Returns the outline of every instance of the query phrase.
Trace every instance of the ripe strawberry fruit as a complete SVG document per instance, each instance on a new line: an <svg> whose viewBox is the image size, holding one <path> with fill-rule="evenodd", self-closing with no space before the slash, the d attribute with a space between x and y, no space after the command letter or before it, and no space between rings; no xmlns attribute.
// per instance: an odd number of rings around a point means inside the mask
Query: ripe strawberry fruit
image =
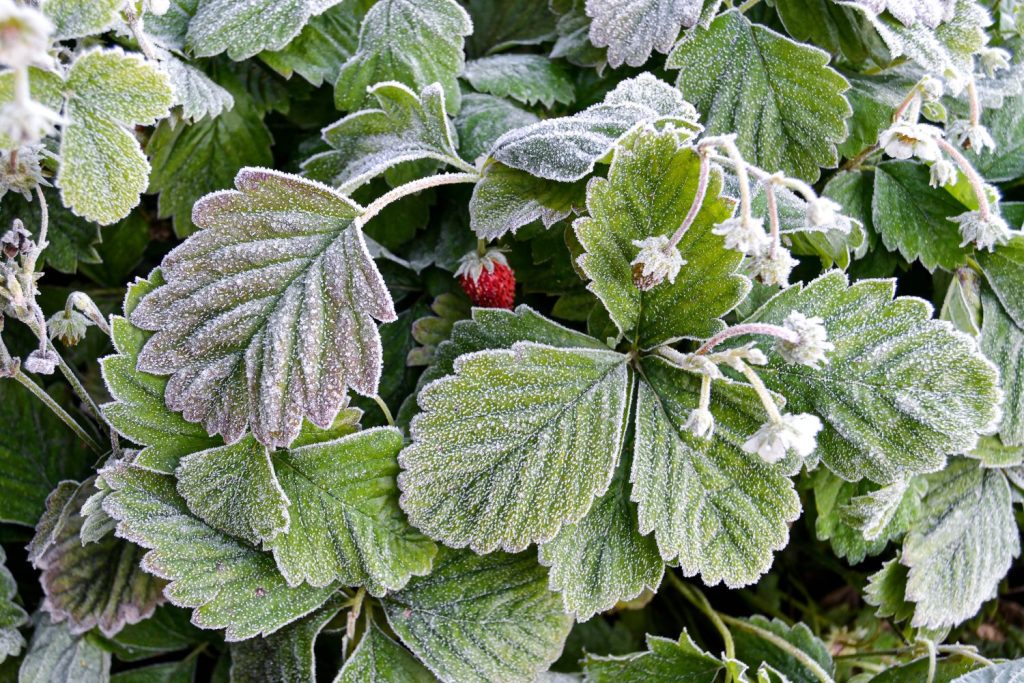
<svg viewBox="0 0 1024 683"><path fill-rule="evenodd" d="M490 250L481 255L475 251L467 254L462 258L456 276L461 286L475 306L490 308L498 308L513 309L515 297L515 276L503 254L497 250Z"/></svg>

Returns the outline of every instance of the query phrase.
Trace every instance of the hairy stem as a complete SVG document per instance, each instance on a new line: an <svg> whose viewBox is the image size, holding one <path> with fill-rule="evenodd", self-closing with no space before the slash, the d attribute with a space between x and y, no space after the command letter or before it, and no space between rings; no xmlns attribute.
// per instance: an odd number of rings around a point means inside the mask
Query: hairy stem
<svg viewBox="0 0 1024 683"><path fill-rule="evenodd" d="M379 395L375 394L372 398L380 408L389 426L395 426L395 422L391 412L386 403Z"/></svg>
<svg viewBox="0 0 1024 683"><path fill-rule="evenodd" d="M736 337L751 334L765 335L777 338L794 344L799 342L799 335L792 330L781 326L765 323L745 323L728 328L710 338L695 351L695 355L704 355L726 340Z"/></svg>
<svg viewBox="0 0 1024 683"><path fill-rule="evenodd" d="M775 423L781 423L782 417L778 409L770 392L757 373L748 364L740 362L739 365L741 371L757 394L761 401L770 420Z"/></svg>
<svg viewBox="0 0 1024 683"><path fill-rule="evenodd" d="M359 216L354 219L353 224L357 228L361 229L388 205L402 198L434 187L464 183L476 183L479 179L479 174L475 172L470 173L446 173L427 177L401 185L389 191L368 205Z"/></svg>
<svg viewBox="0 0 1024 683"><path fill-rule="evenodd" d="M741 219L744 225L749 225L751 218L751 195L748 168L752 169L743 158L734 140L734 135L705 138L703 144L710 146L720 146L725 149L728 159L736 174L740 193L740 201Z"/></svg>
<svg viewBox="0 0 1024 683"><path fill-rule="evenodd" d="M972 126L980 125L980 104L978 94L974 77L973 76L967 80L966 89L968 98L969 110L969 124Z"/></svg>
<svg viewBox="0 0 1024 683"><path fill-rule="evenodd" d="M695 220L703 204L707 191L710 172L710 161L707 154L704 150L699 150L699 156L700 162L698 182L693 202L680 226L673 234L666 248L676 248L682 238Z"/></svg>
<svg viewBox="0 0 1024 683"><path fill-rule="evenodd" d="M769 255L772 260L776 259L780 245L780 228L778 210L775 190L776 180L770 179L765 185L766 204L769 221L771 242Z"/></svg>
<svg viewBox="0 0 1024 683"><path fill-rule="evenodd" d="M60 419L92 450L99 455L104 451L99 446L76 420L69 414L44 390L19 370L14 373L13 378L25 387Z"/></svg>
<svg viewBox="0 0 1024 683"><path fill-rule="evenodd" d="M667 571L666 575L674 586L686 600L708 617L722 638L726 657L730 659L735 659L735 645L730 632L723 621L722 616L711 606L706 597L700 590L685 583L673 571Z"/></svg>
<svg viewBox="0 0 1024 683"><path fill-rule="evenodd" d="M979 204L979 213L982 221L988 221L991 216L991 209L984 182L973 166L956 147L943 138L936 136L935 140L944 151L951 156L965 174L969 182Z"/></svg>
<svg viewBox="0 0 1024 683"><path fill-rule="evenodd" d="M142 17L136 13L131 3L127 3L123 10L123 15L126 23L131 31L143 54L148 59L154 61L159 61L154 48L144 30Z"/></svg>

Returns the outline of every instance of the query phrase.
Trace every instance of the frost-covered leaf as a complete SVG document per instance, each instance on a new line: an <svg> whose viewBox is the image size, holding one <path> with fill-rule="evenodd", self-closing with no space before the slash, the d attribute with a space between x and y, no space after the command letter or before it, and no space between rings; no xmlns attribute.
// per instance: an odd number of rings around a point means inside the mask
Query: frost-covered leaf
<svg viewBox="0 0 1024 683"><path fill-rule="evenodd" d="M379 108L367 109L351 114L323 130L323 138L332 149L315 155L303 164L304 172L311 177L336 186L340 192L347 194L389 169L406 162L429 159L466 168L456 150L457 143L445 108L445 95L439 84L427 85L419 95L401 83L387 82L373 85L369 92L379 102Z"/></svg>
<svg viewBox="0 0 1024 683"><path fill-rule="evenodd" d="M818 672L770 640L757 633L741 628L734 628L732 632L735 641L737 658L755 668L766 664L776 671L782 673L788 683L818 683L822 680ZM804 623L799 622L791 626L776 618L771 620L759 615L754 615L744 621L763 631L774 635L805 654L829 676L834 675L834 664L827 647Z"/></svg>
<svg viewBox="0 0 1024 683"><path fill-rule="evenodd" d="M162 600L163 581L142 571L139 564L144 552L140 547L109 534L95 543L85 543L80 535L85 519L80 513L83 504L95 491L91 478L81 485L61 510L61 522L50 536L45 528L41 531L48 536L45 549L33 562L42 572L40 580L45 596L41 607L49 613L54 622L66 622L72 635L79 635L97 626L106 637L114 636L126 625L147 619Z"/></svg>
<svg viewBox="0 0 1024 683"><path fill-rule="evenodd" d="M385 597L382 601L390 626L398 636L436 676L446 683L488 683L501 680L531 680L558 657L573 620L563 612L558 596L547 589L547 571L538 565L532 553L477 555L471 552L441 549L430 576L413 579L404 590Z"/></svg>
<svg viewBox="0 0 1024 683"><path fill-rule="evenodd" d="M640 533L654 533L664 561L676 560L686 576L699 575L708 586L723 582L731 588L754 583L771 565L774 551L783 548L788 540L788 525L801 513L799 500L792 483L780 468L741 450L741 446L764 422L764 410L751 387L722 380L713 384L711 409L715 419L715 432L710 440L695 436L684 426L691 410L698 406L701 378L674 367L657 357L644 358L636 411L635 447L632 474L632 498L638 503Z"/></svg>
<svg viewBox="0 0 1024 683"><path fill-rule="evenodd" d="M104 510L118 521L117 535L149 549L142 561L143 570L171 581L164 592L167 598L177 606L194 608L192 620L195 625L208 629L225 628L228 642L271 633L316 609L332 594L334 588L288 587L270 556L213 528L194 516L176 490L173 477L133 466L125 466L104 476L114 491L104 500Z"/></svg>
<svg viewBox="0 0 1024 683"><path fill-rule="evenodd" d="M413 443L400 454L402 505L414 527L452 547L470 546L475 552L488 553L498 548L519 552L531 543L551 541L563 524L579 521L608 486L622 445L629 381L626 356L609 350L563 349L520 341L507 350L488 350L461 356L454 364L454 374L430 384L418 394L421 411L412 424Z"/></svg>
<svg viewBox="0 0 1024 683"><path fill-rule="evenodd" d="M882 618L891 618L897 622L903 622L914 615L914 605L906 600L905 594L908 574L909 570L905 565L901 564L898 553L896 558L885 563L879 571L869 577L864 596L865 602L877 608L875 615Z"/></svg>
<svg viewBox="0 0 1024 683"><path fill-rule="evenodd" d="M695 133L699 128L694 110L683 98L680 92L650 74L646 73L619 83L602 102L571 116L544 120L533 125L510 131L498 139L490 153L492 157L506 165L545 179L563 182L578 181L593 172L595 165L611 151L619 139L632 129L644 123L663 119L672 121L682 126L681 134L688 130Z"/></svg>
<svg viewBox="0 0 1024 683"><path fill-rule="evenodd" d="M22 607L14 601L17 594L17 582L6 566L7 559L6 552L0 546L0 664L8 658L17 656L25 646L25 640L19 631L19 627L23 626L28 620L28 616Z"/></svg>
<svg viewBox="0 0 1024 683"><path fill-rule="evenodd" d="M306 582L314 586L324 586L336 582L348 586L365 586L370 593L377 596L403 587L412 575L428 574L436 548L435 544L410 526L398 505L398 491L395 481L398 471L397 456L402 447L402 434L395 428L377 428L363 431L335 440L274 453L273 460L281 485L289 501L290 528L270 544L279 569L290 585Z"/></svg>
<svg viewBox="0 0 1024 683"><path fill-rule="evenodd" d="M548 9L548 0L463 0L462 4L468 9L473 25L473 32L467 39L467 53L471 56L480 56L504 51L514 46L535 45L555 39L555 14Z"/></svg>
<svg viewBox="0 0 1024 683"><path fill-rule="evenodd" d="M986 287L981 294L983 317L980 341L981 349L999 370L1004 393L999 434L1002 443L1011 446L1024 446L1024 331L1012 319L995 296Z"/></svg>
<svg viewBox="0 0 1024 683"><path fill-rule="evenodd" d="M707 31L699 31L679 44L669 57L667 66L680 70L678 86L703 115L710 134L736 133L738 145L747 160L770 171L780 170L809 181L817 180L820 167L833 167L838 161L836 145L848 135L845 120L853 112L843 94L849 87L845 79L828 66L829 55L823 51L794 41L759 24L753 24L736 10L719 16Z"/></svg>
<svg viewBox="0 0 1024 683"><path fill-rule="evenodd" d="M189 620L190 613L186 610L165 603L148 619L137 624L129 625L113 638L107 641L108 648L113 650L119 660L128 662L153 658L194 647L201 642L209 640L216 635L204 632L192 625Z"/></svg>
<svg viewBox="0 0 1024 683"><path fill-rule="evenodd" d="M478 93L463 94L462 107L453 122L459 138L459 152L464 159L475 160L487 153L497 139L508 131L536 123L539 119L536 115L502 98Z"/></svg>
<svg viewBox="0 0 1024 683"><path fill-rule="evenodd" d="M343 63L356 51L361 21L375 0L343 0L338 4L310 20L298 35L279 51L264 51L258 56L279 73L288 78L295 72L315 86L319 86L325 82L335 83Z"/></svg>
<svg viewBox="0 0 1024 683"><path fill-rule="evenodd" d="M1024 678L1024 659L1015 659L1015 660L987 666L985 668L962 675L953 680L953 683L1016 683Z"/></svg>
<svg viewBox="0 0 1024 683"><path fill-rule="evenodd" d="M890 280L863 280L849 286L845 274L833 270L805 286L793 286L774 297L747 320L779 324L794 310L823 318L829 341L837 347L828 354L828 364L818 369L786 363L773 348L768 348L770 363L758 372L767 385L787 397L789 413L814 412L825 425L817 439L819 455L832 472L847 480L868 479L884 485L912 474L940 470L947 454L962 453L974 447L979 433L992 428L998 415L999 391L996 369L981 355L973 339L953 329L948 322L931 320L932 306L920 299L905 296L894 299L895 283Z"/></svg>
<svg viewBox="0 0 1024 683"><path fill-rule="evenodd" d="M460 97L457 77L464 67L463 38L472 32L472 23L466 11L453 0L379 0L368 12L362 23L357 50L341 68L335 86L335 103L339 109L352 111L360 108L367 98L367 87L383 81L397 81L419 92L429 84L440 83L450 111L458 112Z"/></svg>
<svg viewBox="0 0 1024 683"><path fill-rule="evenodd" d="M135 53L126 53L119 49L94 49L79 55L69 68L65 86L69 93L60 145L61 163L56 179L64 204L76 214L105 225L124 218L139 202L139 196L147 188L150 166L131 130L135 125L149 125L166 116L175 98L165 71Z"/></svg>
<svg viewBox="0 0 1024 683"><path fill-rule="evenodd" d="M54 24L54 39L60 41L102 33L113 27L120 18L120 10L123 4L123 0L45 0L39 8Z"/></svg>
<svg viewBox="0 0 1024 683"><path fill-rule="evenodd" d="M407 650L383 633L376 623L372 621L356 648L345 662L334 683L431 683L436 680L432 673Z"/></svg>
<svg viewBox="0 0 1024 683"><path fill-rule="evenodd" d="M574 65L584 67L596 67L599 73L607 66L607 50L594 46L590 41L589 34L591 22L585 11L585 0L550 0L550 9L557 15L556 28L557 38L550 54L551 58L564 58Z"/></svg>
<svg viewBox="0 0 1024 683"><path fill-rule="evenodd" d="M944 470L929 477L929 489L923 501L922 516L905 538L901 562L910 569L906 586L906 599L917 604L912 622L913 626L937 629L953 626L973 616L985 601L995 597L998 585L1020 552L1018 529L1014 518L1009 483L1001 471L981 468L975 460L956 459Z"/></svg>
<svg viewBox="0 0 1024 683"><path fill-rule="evenodd" d="M560 64L540 55L526 54L504 54L467 61L462 77L477 91L501 97L507 97L532 106L539 102L549 109L557 102L569 106L575 99L574 87L567 70Z"/></svg>
<svg viewBox="0 0 1024 683"><path fill-rule="evenodd" d="M842 55L855 64L861 64L870 58L877 56L887 61L888 56L881 42L873 30L869 19L856 9L828 0L781 0L775 4L787 33L798 41L812 43L835 55Z"/></svg>
<svg viewBox="0 0 1024 683"><path fill-rule="evenodd" d="M982 122L991 133L996 143L995 150L988 150L979 155L975 150L966 150L966 154L978 171L988 182L1010 182L1024 175L1024 95L1005 99L1001 107L985 109L982 116Z"/></svg>
<svg viewBox="0 0 1024 683"><path fill-rule="evenodd" d="M690 28L698 24L704 4L702 0L586 0L585 6L586 14L592 19L589 31L590 40L597 48L607 48L608 63L615 69L624 64L635 67L642 66L649 58L654 50L667 54L673 47L682 28Z"/></svg>
<svg viewBox="0 0 1024 683"><path fill-rule="evenodd" d="M714 173L707 184L707 192L694 221L677 246L685 264L673 282L666 281L645 292L634 284L632 262L639 250L634 242L653 236L673 236L695 200L700 176L699 155L690 147L680 145L673 133L644 129L618 147L607 179L595 179L588 185L587 204L589 215L574 222L575 235L585 251L577 262L590 281L587 288L599 297L621 333L641 348L650 348L682 338L705 339L725 328L721 317L739 303L750 290L749 280L737 273L742 257L738 251L725 249L723 237L711 233L712 227L731 216L732 205L720 196L722 182L720 174Z"/></svg>
<svg viewBox="0 0 1024 683"><path fill-rule="evenodd" d="M139 354L151 334L132 325L125 317L113 316L111 320L112 340L117 353L99 360L107 390L114 400L101 406L102 415L120 435L144 447L136 456L134 462L138 465L172 474L182 456L222 444L219 438L209 436L201 425L188 422L179 414L167 409L164 395L169 379L136 370ZM163 283L160 271L153 271L148 280L139 278L129 288L124 303L124 315L130 316L141 299Z"/></svg>
<svg viewBox="0 0 1024 683"><path fill-rule="evenodd" d="M375 394L381 371L381 341L373 318L385 322L396 318L391 298L368 252L361 231L351 223L361 209L350 200L324 185L275 171L251 168L240 171L235 181L238 190L215 193L197 203L192 217L202 229L166 256L161 267L167 283L145 297L130 319L144 329L158 330L140 353L138 368L143 371L171 375L165 399L171 410L182 410L186 420L203 423L209 432L222 434L228 442L239 439L248 423L257 439L270 446L289 444L298 434L303 416L322 428L329 427L342 406L348 386L367 395Z"/></svg>
<svg viewBox="0 0 1024 683"><path fill-rule="evenodd" d="M653 537L641 535L638 531L636 505L631 502L628 479L629 460L628 456L622 458L607 492L595 502L587 515L578 522L565 525L553 540L539 547L539 562L550 568L550 587L560 592L567 612L573 613L578 621L585 621L595 614L610 609L618 602L634 599L646 589L656 592L662 578L664 565Z"/></svg>
<svg viewBox="0 0 1024 683"><path fill-rule="evenodd" d="M684 629L678 641L656 636L647 635L646 640L649 650L621 656L602 656L588 655L583 662L586 680L595 683L704 683L715 680L724 665L719 659L700 649Z"/></svg>
<svg viewBox="0 0 1024 683"><path fill-rule="evenodd" d="M524 171L509 167L499 162L488 164L481 178L476 184L469 205L471 227L481 239L495 240L510 232L514 234L519 228L540 219L545 227L550 227L585 206L586 190L586 180L580 180L569 183L557 182L537 177Z"/></svg>
<svg viewBox="0 0 1024 683"><path fill-rule="evenodd" d="M251 638L231 645L230 683L263 683L271 681L294 682L316 682L316 661L314 655L314 645L321 631L340 609L340 600L336 598L327 603L323 608L304 618L288 625L268 636Z"/></svg>
<svg viewBox="0 0 1024 683"><path fill-rule="evenodd" d="M181 106L181 117L190 124L207 117L216 117L234 106L234 98L229 91L214 81L198 68L178 58L168 51L160 51L161 62L168 76L174 95L174 106ZM161 165L158 161L155 165L157 171L161 170Z"/></svg>
<svg viewBox="0 0 1024 683"><path fill-rule="evenodd" d="M275 473L267 448L248 434L236 443L194 453L183 458L176 470L177 490L186 501L190 510L206 523L234 537L246 540L252 545L269 547L274 538L289 529L288 500Z"/></svg>
<svg viewBox="0 0 1024 683"><path fill-rule="evenodd" d="M864 539L870 541L887 536L893 538L903 533L909 524L919 516L920 500L927 488L927 481L923 478L917 477L907 481L901 481L879 488L872 487L868 492L851 497L843 503L839 513L844 521L860 531Z"/></svg>
<svg viewBox="0 0 1024 683"><path fill-rule="evenodd" d="M71 634L66 624L52 622L47 614L41 613L35 617L35 629L27 651L18 673L18 683L106 683L110 680L111 653L99 645L94 636L87 634L76 636Z"/></svg>
<svg viewBox="0 0 1024 683"><path fill-rule="evenodd" d="M979 252L977 257L987 280L1006 312L1019 327L1024 327L1024 258L1024 238L1014 238L1006 245L993 252Z"/></svg>

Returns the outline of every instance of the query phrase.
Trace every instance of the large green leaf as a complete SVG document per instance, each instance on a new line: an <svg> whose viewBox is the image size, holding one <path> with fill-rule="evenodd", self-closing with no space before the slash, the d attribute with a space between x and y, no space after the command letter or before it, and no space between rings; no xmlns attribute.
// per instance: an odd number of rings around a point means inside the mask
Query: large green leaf
<svg viewBox="0 0 1024 683"><path fill-rule="evenodd" d="M829 0L780 0L776 6L787 33L798 41L812 43L835 55L841 54L850 61L859 65L875 55L885 58L884 49L880 50L880 41L872 29L870 21L857 10Z"/></svg>
<svg viewBox="0 0 1024 683"><path fill-rule="evenodd" d="M676 47L667 62L669 68L681 69L678 86L704 116L708 132L713 134L736 133L738 146L749 161L770 171L778 170L811 181L818 179L820 166L833 167L838 161L836 145L847 136L845 119L853 112L843 95L848 86L846 79L827 66L830 56L823 51L794 41L761 25L753 24L737 10L719 15L707 31L699 31Z"/></svg>
<svg viewBox="0 0 1024 683"><path fill-rule="evenodd" d="M648 650L621 656L602 656L588 655L582 664L588 681L595 683L706 683L715 679L724 665L720 660L699 648L684 629L678 641L656 636L647 635Z"/></svg>
<svg viewBox="0 0 1024 683"><path fill-rule="evenodd" d="M507 350L490 350L461 356L454 364L454 375L433 382L418 394L421 412L412 423L413 443L400 454L402 505L414 527L452 547L467 546L483 554L499 548L519 552L531 543L551 541L563 524L580 520L609 485L622 444L630 381L625 356L609 350L563 349L520 341Z"/></svg>
<svg viewBox="0 0 1024 683"><path fill-rule="evenodd" d="M634 284L632 263L638 251L633 242L653 236L670 236L678 229L696 197L700 165L698 154L692 148L680 145L673 133L644 130L620 145L606 179L597 179L588 184L587 203L590 215L575 222L575 234L586 252L577 261L591 282L587 287L601 299L618 329L640 348L650 348L683 338L700 339L710 337L726 327L720 317L735 307L749 292L749 281L737 273L742 257L738 251L725 249L723 238L711 232L713 226L731 216L731 205L720 196L722 177L716 173L711 178L699 212L677 247L685 263L674 282L666 281L645 292Z"/></svg>
<svg viewBox="0 0 1024 683"><path fill-rule="evenodd" d="M984 353L999 369L1004 393L999 434L1002 444L1014 446L1024 445L1024 353L1024 332L1007 313L997 298L987 288L982 290L981 298L983 315L980 344Z"/></svg>
<svg viewBox="0 0 1024 683"><path fill-rule="evenodd" d="M433 83L440 83L451 111L459 111L460 94L457 77L464 67L463 38L472 32L472 23L466 11L453 0L379 0L369 11L362 23L357 50L341 67L335 87L335 102L340 110L357 110L367 100L367 87L383 81L398 81L416 92Z"/></svg>
<svg viewBox="0 0 1024 683"><path fill-rule="evenodd" d="M251 638L231 645L230 683L264 683L270 681L316 682L316 660L313 649L319 634L340 609L340 599L335 598L318 611L284 627L269 636Z"/></svg>
<svg viewBox="0 0 1024 683"><path fill-rule="evenodd" d="M1018 326L1024 327L1024 275L1024 239L1014 238L1006 245L992 252L978 252L977 258L988 282L1006 311Z"/></svg>
<svg viewBox="0 0 1024 683"><path fill-rule="evenodd" d="M113 491L104 501L103 509L118 521L117 534L149 550L141 562L144 570L170 581L164 594L175 605L194 608L192 623L206 629L225 628L228 642L271 633L316 609L332 594L334 588L289 587L279 573L271 557L213 528L194 516L176 490L173 477L130 465L104 474Z"/></svg>
<svg viewBox="0 0 1024 683"><path fill-rule="evenodd" d="M961 675L955 679L953 683L1011 683L1024 675L1024 658L997 664L991 664L982 669Z"/></svg>
<svg viewBox="0 0 1024 683"><path fill-rule="evenodd" d="M172 376L165 395L167 406L232 442L241 436L247 424L261 443L286 446L297 436L304 416L323 429L330 426L343 403L348 386L370 396L376 392L381 370L380 335L373 320L390 321L397 317L388 291L368 252L361 231L351 223L361 209L332 188L294 176L265 169L243 169L235 179L237 190L210 194L196 205L193 216L202 229L165 257L161 269L167 283L144 298L130 320L143 329L158 330L139 354L139 370Z"/></svg>
<svg viewBox="0 0 1024 683"><path fill-rule="evenodd" d="M54 24L54 39L65 40L101 33L112 28L120 18L120 10L123 3L118 0L46 0L41 3L40 9Z"/></svg>
<svg viewBox="0 0 1024 683"><path fill-rule="evenodd" d="M66 624L52 622L47 614L39 614L35 619L35 629L26 654L18 673L18 683L106 683L110 680L111 657L110 652L100 646L95 637L88 634L77 636L71 634Z"/></svg>
<svg viewBox="0 0 1024 683"><path fill-rule="evenodd" d="M676 42L681 29L694 27L700 18L704 4L703 0L586 0L586 13L591 19L589 37L594 46L607 49L607 61L614 69L624 64L635 67L642 66L649 58L654 50L667 54Z"/></svg>
<svg viewBox="0 0 1024 683"><path fill-rule="evenodd" d="M790 648L803 652L808 660L815 664L828 675L834 675L834 664L827 647L805 624L799 622L791 627L777 618L770 620L758 614L744 620L758 630L739 628L733 629L737 658L754 668L766 664L784 675L787 683L818 683L822 680L819 673L800 658L794 657ZM778 643L762 634L769 634L788 644L788 648L780 647Z"/></svg>
<svg viewBox="0 0 1024 683"><path fill-rule="evenodd" d="M549 109L557 102L569 106L575 99L573 84L566 69L560 64L540 55L524 54L504 54L472 60L466 64L462 76L477 91L501 97L508 97L531 106L539 102Z"/></svg>
<svg viewBox="0 0 1024 683"><path fill-rule="evenodd" d="M431 683L437 679L411 653L382 632L375 622L371 622L355 650L351 654L335 679L335 683Z"/></svg>
<svg viewBox="0 0 1024 683"><path fill-rule="evenodd" d="M840 477L852 481L865 477L883 485L912 474L939 470L948 454L967 452L977 443L979 433L995 427L1000 396L997 371L980 353L973 339L953 329L948 322L931 320L931 305L914 297L896 297L893 280L864 280L849 286L845 274L833 270L805 286L794 286L778 294L748 320L779 324L795 309L807 316L821 316L835 350L828 354L829 363L819 369L786 363L773 349L767 349L770 363L758 371L768 387L786 396L790 413L810 412L820 416L825 426L818 436L818 452L826 465Z"/></svg>
<svg viewBox="0 0 1024 683"><path fill-rule="evenodd" d="M463 0L462 4L467 8L473 23L473 32L467 39L467 51L472 57L504 51L513 46L538 44L555 39L555 15L548 9L548 0Z"/></svg>
<svg viewBox="0 0 1024 683"><path fill-rule="evenodd" d="M413 579L405 589L384 598L383 603L390 626L398 636L434 674L447 683L487 683L504 680L532 680L558 657L573 620L563 612L557 595L548 591L546 570L538 566L532 553L510 555L501 552L481 557L471 552L444 549L439 554L432 573L426 577Z"/></svg>
<svg viewBox="0 0 1024 683"><path fill-rule="evenodd" d="M477 93L468 93L463 96L462 106L454 121L459 140L459 152L464 159L475 160L487 153L493 144L500 136L513 129L534 124L540 119L534 114L503 98Z"/></svg>
<svg viewBox="0 0 1024 683"><path fill-rule="evenodd" d="M723 582L732 588L752 583L771 566L774 551L783 548L788 540L788 526L801 512L798 496L781 466L768 464L757 455L744 452L740 447L766 418L759 400L751 387L723 380L713 384L711 410L715 418L715 431L710 439L694 436L684 425L691 410L698 406L701 379L653 356L644 359L636 409L635 449L631 479L633 483L632 499L638 503L640 533L654 532L663 560L676 560L686 576L699 575L708 586Z"/></svg>
<svg viewBox="0 0 1024 683"><path fill-rule="evenodd" d="M481 239L495 240L510 232L514 234L520 228L536 220L541 220L545 227L549 227L585 206L586 181L558 182L537 177L527 172L507 166L499 162L488 164L481 178L476 184L469 205L471 227Z"/></svg>

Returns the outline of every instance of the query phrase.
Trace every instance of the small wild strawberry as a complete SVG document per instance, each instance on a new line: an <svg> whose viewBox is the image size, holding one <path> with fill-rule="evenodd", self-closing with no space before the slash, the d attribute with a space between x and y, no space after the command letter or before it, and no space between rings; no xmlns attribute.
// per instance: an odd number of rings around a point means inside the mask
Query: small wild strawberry
<svg viewBox="0 0 1024 683"><path fill-rule="evenodd" d="M491 249L482 255L475 251L469 253L462 257L456 276L461 286L475 306L490 308L498 308L513 309L515 297L515 275L501 251Z"/></svg>

